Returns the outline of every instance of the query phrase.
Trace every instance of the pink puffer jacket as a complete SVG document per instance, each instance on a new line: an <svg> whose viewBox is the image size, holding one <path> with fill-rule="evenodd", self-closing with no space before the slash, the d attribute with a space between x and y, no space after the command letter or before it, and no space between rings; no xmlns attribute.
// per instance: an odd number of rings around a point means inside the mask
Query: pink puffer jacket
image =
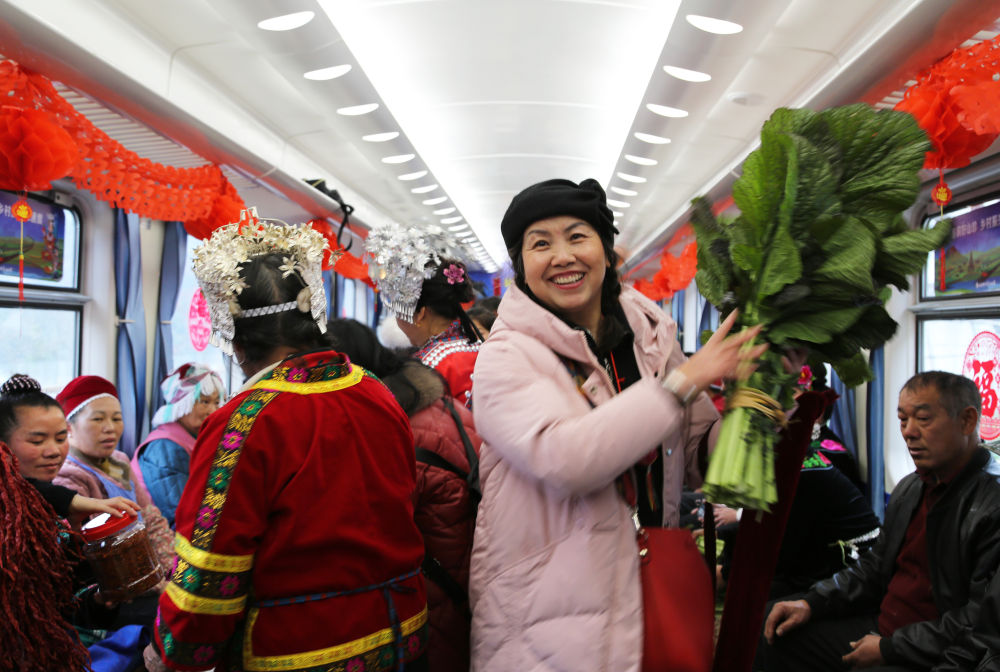
<svg viewBox="0 0 1000 672"><path fill-rule="evenodd" d="M619 395L580 331L574 330L513 286L500 304L498 321L479 354L473 380L474 417L483 441L480 469L484 497L479 509L470 574L470 598L473 609L472 658L476 672L541 671L638 671L642 647L642 610L635 532L628 509L613 485L618 476L659 445L664 472L664 524L677 525L680 491L685 478L692 487L701 484L697 464L698 443L719 417L706 395L701 395L685 410L660 383L665 374L684 361L671 319L638 292L624 288L620 301L635 338L635 351L641 379ZM557 354L583 364L589 375L580 390Z"/></svg>

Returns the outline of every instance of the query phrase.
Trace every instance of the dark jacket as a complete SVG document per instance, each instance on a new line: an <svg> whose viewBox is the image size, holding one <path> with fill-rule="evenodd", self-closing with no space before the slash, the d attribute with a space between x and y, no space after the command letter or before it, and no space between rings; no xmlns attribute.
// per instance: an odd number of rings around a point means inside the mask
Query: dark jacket
<svg viewBox="0 0 1000 672"><path fill-rule="evenodd" d="M426 553L436 559L447 573L467 593L470 559L475 521L475 509L466 480L449 470L423 462L418 458L416 466L415 521L423 536ZM413 359L396 373L382 379L395 394L403 385L417 393L414 405L409 411L415 446L432 452L460 470L467 471L469 467L464 445L454 420L441 400L447 393L445 381L438 373ZM428 657L430 669L442 672L466 672L469 668L469 649L470 623L467 604L458 604L431 578L425 582L429 614L430 634ZM473 426L472 414L459 403L453 403L476 452L482 443Z"/></svg>
<svg viewBox="0 0 1000 672"><path fill-rule="evenodd" d="M891 637L883 637L881 645L882 656L887 663L929 669L942 662L945 649L967 637L988 584L1000 560L1000 465L985 448L980 447L968 465L952 482L927 515L927 547L933 599L941 616L935 620L916 623L899 628ZM895 563L911 518L922 498L923 482L915 472L906 477L897 486L888 505L883 531L876 545L856 564L813 586L805 598L812 610L813 618L871 613L877 613L895 569Z"/></svg>
<svg viewBox="0 0 1000 672"><path fill-rule="evenodd" d="M934 672L1000 672L1000 575L994 575L986 596L982 602L976 622L971 632L961 641L950 647L944 654L945 662L934 668Z"/></svg>

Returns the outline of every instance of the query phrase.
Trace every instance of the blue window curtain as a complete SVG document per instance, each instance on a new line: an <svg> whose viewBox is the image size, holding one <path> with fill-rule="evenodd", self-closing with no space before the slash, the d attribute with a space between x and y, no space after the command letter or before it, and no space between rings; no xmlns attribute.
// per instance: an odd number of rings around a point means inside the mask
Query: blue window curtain
<svg viewBox="0 0 1000 672"><path fill-rule="evenodd" d="M831 368L829 385L839 396L834 405L829 424L830 428L843 442L845 446L856 459L858 455L857 422L854 390L845 386L834 370Z"/></svg>
<svg viewBox="0 0 1000 672"><path fill-rule="evenodd" d="M187 235L180 221L165 222L158 304L158 321L156 329L154 348L153 381L148 412L149 420L164 403L160 383L174 370L171 320L176 308L186 257Z"/></svg>
<svg viewBox="0 0 1000 672"><path fill-rule="evenodd" d="M140 231L139 217L116 208L114 212L115 227L114 238L114 259L116 290L117 343L117 386L123 412L124 430L119 448L130 455L135 451L139 437L144 436L148 429L145 388L146 378L146 339L145 314L142 298Z"/></svg>
<svg viewBox="0 0 1000 672"><path fill-rule="evenodd" d="M870 363L875 378L867 387L867 410L868 484L870 503L875 514L882 520L885 508L884 423L884 351L881 347L871 352Z"/></svg>
<svg viewBox="0 0 1000 672"><path fill-rule="evenodd" d="M684 307L686 294L686 290L680 290L673 295L671 302L671 316L677 326L677 338L683 344L684 320Z"/></svg>
<svg viewBox="0 0 1000 672"><path fill-rule="evenodd" d="M335 273L331 270L325 270L322 274L327 306L327 319L330 320L337 318L335 305L336 301L335 296Z"/></svg>
<svg viewBox="0 0 1000 672"><path fill-rule="evenodd" d="M701 335L707 330L713 332L717 329L719 322L719 314L716 308L712 305L704 297L700 297L702 309L698 333L695 340L696 344L696 350L702 346Z"/></svg>
<svg viewBox="0 0 1000 672"><path fill-rule="evenodd" d="M378 296L374 289L367 287L367 294L369 305L369 314L371 317L371 323L370 325L373 330L377 330L380 322L382 310L382 306Z"/></svg>

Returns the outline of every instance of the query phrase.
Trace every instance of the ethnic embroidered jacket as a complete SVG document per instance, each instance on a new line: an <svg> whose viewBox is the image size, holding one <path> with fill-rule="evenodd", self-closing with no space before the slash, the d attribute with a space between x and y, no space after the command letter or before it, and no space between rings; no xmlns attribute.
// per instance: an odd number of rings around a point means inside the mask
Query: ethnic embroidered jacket
<svg viewBox="0 0 1000 672"><path fill-rule="evenodd" d="M176 563L171 582L161 599L154 637L166 664L174 669L325 671L394 669L399 656L408 661L421 654L427 637L425 595L419 572L424 544L413 520L414 459L412 437L405 414L382 383L329 350L286 359L231 400L203 425L193 454L189 481L176 512Z"/></svg>
<svg viewBox="0 0 1000 672"><path fill-rule="evenodd" d="M433 337L413 355L427 366L436 370L444 377L449 387L450 394L467 407L471 408L472 375L481 343L471 343L464 334L459 321L455 320L444 332Z"/></svg>

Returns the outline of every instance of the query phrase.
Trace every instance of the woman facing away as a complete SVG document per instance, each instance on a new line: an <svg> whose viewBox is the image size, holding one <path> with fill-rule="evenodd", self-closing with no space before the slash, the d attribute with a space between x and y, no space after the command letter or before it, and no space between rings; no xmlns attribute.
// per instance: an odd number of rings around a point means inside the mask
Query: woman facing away
<svg viewBox="0 0 1000 672"><path fill-rule="evenodd" d="M207 418L218 409L225 392L225 387L219 375L207 366L198 364L184 364L164 379L160 386L166 403L156 411L152 421L153 430L137 448L131 460L131 468L136 481L147 489L152 499L169 524L173 526L176 507L188 478L190 459L198 433Z"/></svg>
<svg viewBox="0 0 1000 672"><path fill-rule="evenodd" d="M190 477L176 511L177 561L171 583L161 597L153 648L147 650L147 668L304 671L323 669L423 670L428 611L420 571L424 543L413 520L414 460L412 435L405 415L385 386L329 346L321 266L326 240L312 228L257 220L253 215L248 222L221 227L195 252L194 269L210 310L214 342L231 354L248 378L242 389L204 424L192 455Z"/></svg>
<svg viewBox="0 0 1000 672"><path fill-rule="evenodd" d="M392 224L373 230L366 240L366 248L375 272L375 281L384 302L395 314L398 327L417 350L413 356L440 373L448 384L451 395L471 409L471 378L482 337L462 306L474 299L472 284L465 267L460 261L444 257L431 248L421 230L408 230Z"/></svg>
<svg viewBox="0 0 1000 672"><path fill-rule="evenodd" d="M515 283L504 296L489 340L483 345L474 372L475 422L483 441L480 468L483 497L479 510L470 573L473 667L481 672L517 670L639 670L643 643L643 620L633 507L644 525L677 526L681 483L701 484L700 456L715 440L709 434L719 415L703 391L715 378L748 376L766 346L745 347L758 331L726 337L736 317L732 314L699 352L686 360L677 341L674 323L654 304L630 288L621 287L615 268L613 219L600 184L589 179L577 184L567 180L551 180L529 187L513 198L500 227L514 267Z"/></svg>
<svg viewBox="0 0 1000 672"><path fill-rule="evenodd" d="M469 669L469 635L468 576L477 502L470 492L467 477L470 467L466 449L477 451L482 441L474 430L472 414L459 404L453 403L441 376L417 360L399 355L384 347L371 329L354 320L340 319L329 322L329 329L336 348L350 358L351 362L369 370L385 383L409 418L417 451L415 520L423 536L425 551L424 569L428 600L430 635L428 646L428 664L436 672L463 672Z"/></svg>
<svg viewBox="0 0 1000 672"><path fill-rule="evenodd" d="M53 482L76 491L85 496L100 499L121 497L138 502L151 544L166 574L173 562L173 536L169 525L153 502L145 488L133 478L128 456L117 448L123 432L122 410L115 385L100 376L86 375L71 380L56 397L67 417L69 454Z"/></svg>

